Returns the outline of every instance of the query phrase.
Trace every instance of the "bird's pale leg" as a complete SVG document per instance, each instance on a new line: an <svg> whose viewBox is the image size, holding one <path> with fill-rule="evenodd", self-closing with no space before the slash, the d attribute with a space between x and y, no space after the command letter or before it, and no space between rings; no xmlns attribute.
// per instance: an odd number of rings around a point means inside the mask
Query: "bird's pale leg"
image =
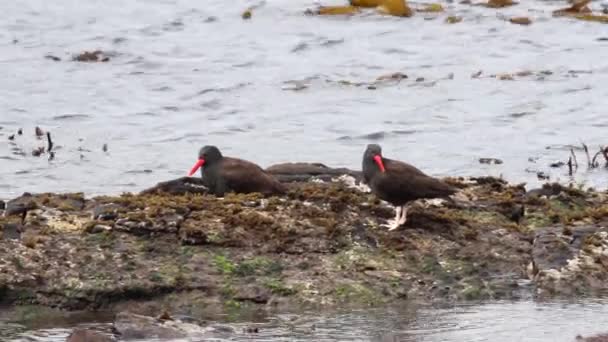
<svg viewBox="0 0 608 342"><path fill-rule="evenodd" d="M400 218L402 210L402 207L396 207L395 210L396 214L395 218L391 220L387 220L387 224L382 225L386 227L388 227L390 231L391 230L396 229L394 228L398 227L398 222Z"/></svg>
<svg viewBox="0 0 608 342"><path fill-rule="evenodd" d="M394 225L389 228L389 231L394 230L401 226L401 225L405 224L406 220L407 210L408 208L404 205L399 208L400 215Z"/></svg>

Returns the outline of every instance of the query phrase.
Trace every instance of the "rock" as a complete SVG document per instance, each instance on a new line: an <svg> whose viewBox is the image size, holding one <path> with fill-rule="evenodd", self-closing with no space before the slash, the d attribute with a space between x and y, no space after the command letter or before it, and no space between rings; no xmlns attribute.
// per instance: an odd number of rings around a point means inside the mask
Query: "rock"
<svg viewBox="0 0 608 342"><path fill-rule="evenodd" d="M53 55L45 55L44 58L47 59L57 62L61 61L61 58L58 57Z"/></svg>
<svg viewBox="0 0 608 342"><path fill-rule="evenodd" d="M23 229L22 225L18 223L6 223L3 225L2 234L2 238L4 239L8 239L19 240L21 237L21 233Z"/></svg>
<svg viewBox="0 0 608 342"><path fill-rule="evenodd" d="M270 290L254 285L250 285L239 289L237 294L233 297L235 301L240 301L242 302L247 301L259 304L266 304L270 300L271 294Z"/></svg>
<svg viewBox="0 0 608 342"><path fill-rule="evenodd" d="M601 334L588 337L584 337L580 335L577 335L576 337L576 341L579 342L608 342L608 333L604 334Z"/></svg>
<svg viewBox="0 0 608 342"><path fill-rule="evenodd" d="M0 210L4 210L6 208L6 204L4 200L0 200Z"/></svg>
<svg viewBox="0 0 608 342"><path fill-rule="evenodd" d="M73 57L74 62L75 61L84 62L108 62L111 58L101 50L96 50L94 51L85 51Z"/></svg>
<svg viewBox="0 0 608 342"><path fill-rule="evenodd" d="M179 320L161 320L151 317L125 312L119 312L115 319L114 326L117 331L123 340L140 339L159 339L164 340L186 338L193 336L199 337L203 337L212 330L207 329L195 324L183 322Z"/></svg>
<svg viewBox="0 0 608 342"><path fill-rule="evenodd" d="M333 178L343 175L349 175L360 181L362 177L361 171L355 171L345 168L331 168L321 163L282 163L280 164L276 164L266 168L266 171L272 174L282 182L304 182L309 181L314 178L323 180L324 181L329 181Z"/></svg>
<svg viewBox="0 0 608 342"><path fill-rule="evenodd" d="M608 290L608 228L592 225L575 227L565 230L560 227L551 227L537 229L533 243L532 257L533 261L532 275L537 287L538 294L580 295L589 295L602 293Z"/></svg>
<svg viewBox="0 0 608 342"><path fill-rule="evenodd" d="M562 185L558 183L546 183L548 184L543 184L542 188L533 189L528 191L527 190L526 197L539 196L537 197L546 196L548 197L560 194L564 189Z"/></svg>
<svg viewBox="0 0 608 342"><path fill-rule="evenodd" d="M169 181L159 183L153 187L145 190L140 193L143 194L153 194L166 193L174 195L187 194L185 193L198 194L207 194L208 190L203 183L202 178L196 177L182 177L177 179Z"/></svg>
<svg viewBox="0 0 608 342"><path fill-rule="evenodd" d="M38 207L36 203L32 194L26 192L21 196L12 200L11 200L6 203L5 215L7 216L16 215L20 215L25 216L28 210L32 210Z"/></svg>
<svg viewBox="0 0 608 342"><path fill-rule="evenodd" d="M87 329L76 328L67 338L66 342L112 342L117 341L112 337L110 337L102 333Z"/></svg>
<svg viewBox="0 0 608 342"><path fill-rule="evenodd" d="M93 208L93 220L101 220L106 221L115 220L118 216L118 211L121 207L119 205L112 203L108 204L104 204L98 205Z"/></svg>
<svg viewBox="0 0 608 342"><path fill-rule="evenodd" d="M459 189L459 196L440 204L414 203L402 230L396 234L381 227L395 211L369 193L350 186L342 181L293 183L284 197L264 197L258 194L227 194L223 198L189 193L172 195L165 192L84 198L73 194L48 194L26 195L12 202L35 208L26 211L26 217L0 217L4 237L0 241L0 292L6 304L34 304L70 310L101 309L120 311L135 301L163 307L151 311L191 312L195 306L220 305L223 309L235 306L310 304L323 306L341 303L372 305L403 299L429 298L433 300L513 299L534 288L513 288L517 282L526 281L526 267L531 264L531 276L539 292L547 296L571 296L578 293L596 293L608 286L608 274L605 250L605 226L608 219L608 196L602 192L550 185L543 190L553 195L546 199L528 198L523 185L512 185L497 177L470 178L449 178L449 183ZM170 325L184 321L171 314L165 322L145 321L160 329L159 334L183 335L183 329ZM26 241L15 241L22 226L26 228ZM134 323L133 334L143 331ZM566 225L567 229L556 227L556 222Z"/></svg>
<svg viewBox="0 0 608 342"><path fill-rule="evenodd" d="M501 164L504 162L500 159L494 158L479 158L479 163L482 164Z"/></svg>

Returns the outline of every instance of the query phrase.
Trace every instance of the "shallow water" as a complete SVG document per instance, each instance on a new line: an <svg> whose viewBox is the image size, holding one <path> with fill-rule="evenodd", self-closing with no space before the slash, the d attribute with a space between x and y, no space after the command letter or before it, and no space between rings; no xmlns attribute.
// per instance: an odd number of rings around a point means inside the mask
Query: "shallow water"
<svg viewBox="0 0 608 342"><path fill-rule="evenodd" d="M566 168L549 170L549 162L568 159L568 144L588 143L594 153L600 144L607 144L605 102L608 91L608 46L606 25L551 17L551 10L565 6L561 1L530 1L501 11L458 4L445 4L448 13L437 15L419 14L409 20L382 16L369 12L350 18L305 17L303 10L316 6L313 1L272 0L254 10L252 19L246 22L239 17L243 10L258 3L243 0L233 2L174 0L138 1L61 1L25 0L1 2L0 30L0 198L11 198L25 191L82 191L91 194L137 191L161 181L183 175L193 163L200 145L215 144L227 155L238 156L266 166L282 161L320 161L329 165L358 168L363 149L370 141L383 144L385 155L410 162L433 175L502 175L510 181L538 183L534 170L546 171L555 179L569 181ZM52 132L57 149L54 161L30 155L32 148L46 143L33 137L36 125ZM101 48L114 56L108 63L79 63L69 61L72 54ZM340 81L367 82L394 72L407 73L409 79L380 85L374 90ZM608 185L605 169L588 172L581 166L574 180L601 187ZM552 75L531 75L504 82L484 75L522 71L552 71ZM536 21L530 26L512 25L503 18L523 15ZM480 156L503 159L502 165L479 165ZM463 16L463 22L452 25L443 22L448 14ZM25 133L10 144L7 137L22 127ZM43 57L48 54L63 58L59 63ZM482 78L474 79L470 75L483 69ZM579 151L579 163L584 164L584 155ZM25 156L15 154L15 149L25 151Z"/></svg>
<svg viewBox="0 0 608 342"><path fill-rule="evenodd" d="M606 302L597 301L575 303L498 302L481 304L459 305L450 308L410 307L379 309L323 314L309 313L298 315L282 315L266 317L258 323L241 322L232 325L236 332L232 334L227 333L204 337L193 337L187 341L345 341L413 342L464 341L574 341L575 336L579 334L585 336L608 332L608 306ZM12 342L40 341L38 342L64 341L71 329L62 327L23 332L7 339ZM259 333L244 333L245 327L259 327ZM0 326L0 333L10 328Z"/></svg>

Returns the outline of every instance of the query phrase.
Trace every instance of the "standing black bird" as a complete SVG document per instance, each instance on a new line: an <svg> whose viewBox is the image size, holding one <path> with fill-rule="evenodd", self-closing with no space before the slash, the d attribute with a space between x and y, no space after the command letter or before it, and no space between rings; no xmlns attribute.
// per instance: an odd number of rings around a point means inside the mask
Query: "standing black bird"
<svg viewBox="0 0 608 342"><path fill-rule="evenodd" d="M271 175L255 164L245 160L223 156L218 148L214 146L207 145L201 148L199 152L199 159L189 172L188 176L192 176L200 167L204 186L209 188L210 192L218 196L223 196L226 192L247 193L259 192L266 195L281 194L287 192L283 184L282 184Z"/></svg>
<svg viewBox="0 0 608 342"><path fill-rule="evenodd" d="M407 209L406 206L409 202L424 198L428 199L435 198L446 197L455 193L456 189L445 183L437 179L427 175L412 165L399 161L389 159L382 156L382 151L380 146L376 144L369 144L364 153L362 165L363 175L364 180L369 186L374 194L381 199L390 203L396 207L396 216L393 222L388 225L389 230L394 230L406 222Z"/></svg>

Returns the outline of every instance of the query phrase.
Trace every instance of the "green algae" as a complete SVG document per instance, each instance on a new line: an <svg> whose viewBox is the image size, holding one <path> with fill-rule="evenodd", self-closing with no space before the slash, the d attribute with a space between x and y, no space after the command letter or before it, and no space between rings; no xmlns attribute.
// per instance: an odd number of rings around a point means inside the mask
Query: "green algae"
<svg viewBox="0 0 608 342"><path fill-rule="evenodd" d="M288 286L283 282L279 279L273 278L270 278L263 280L262 284L267 288L274 294L281 296L290 296L294 295L298 292L295 288Z"/></svg>

